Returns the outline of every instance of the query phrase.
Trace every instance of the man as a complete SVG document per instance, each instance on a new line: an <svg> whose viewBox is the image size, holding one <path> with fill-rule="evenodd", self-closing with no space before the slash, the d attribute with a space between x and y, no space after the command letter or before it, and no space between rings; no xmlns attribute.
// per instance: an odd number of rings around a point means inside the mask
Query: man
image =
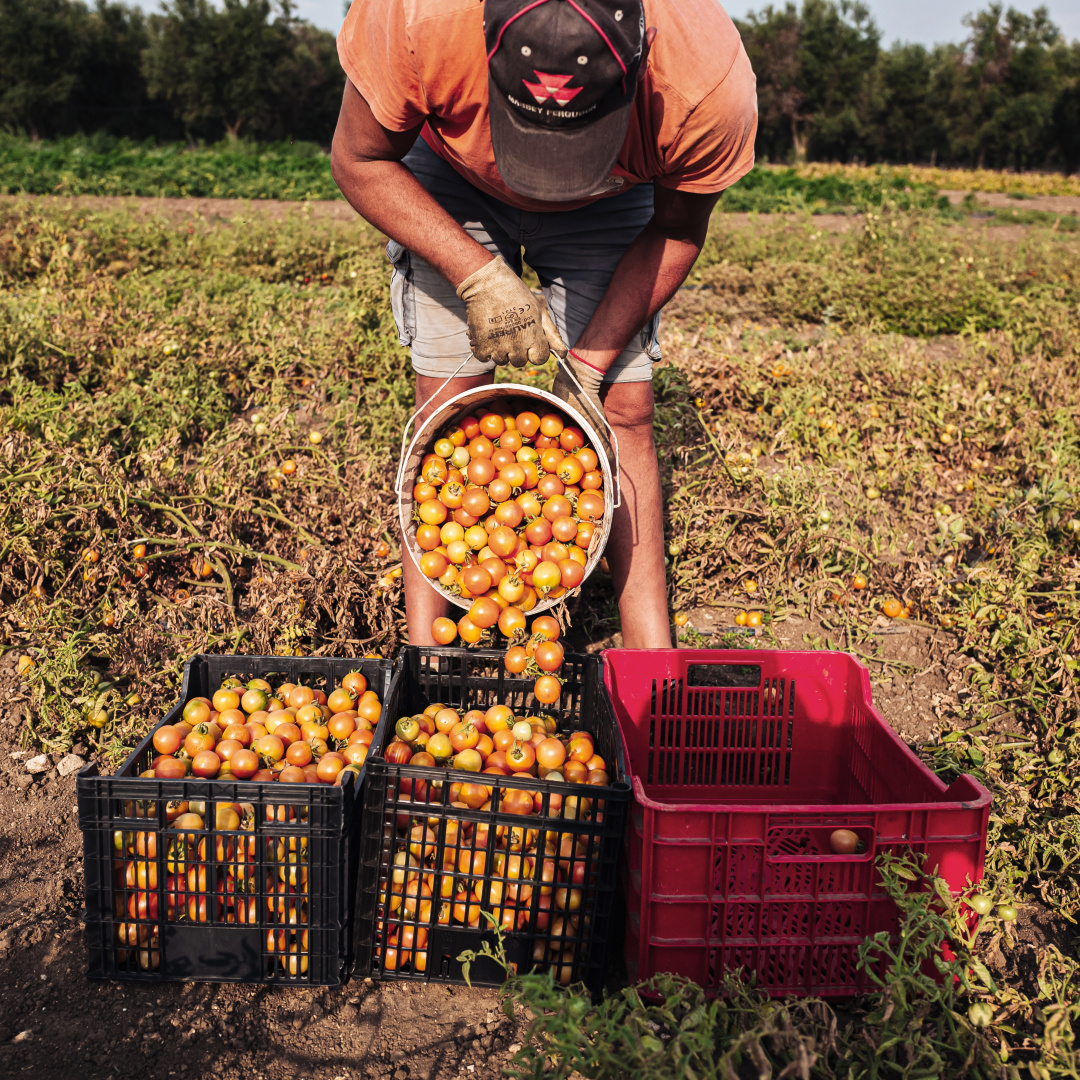
<svg viewBox="0 0 1080 1080"><path fill-rule="evenodd" d="M565 358L577 379L559 371L553 391L589 416L602 409L619 442L622 498L606 552L618 594L624 646L669 648L660 482L652 429L651 364L660 357L656 334L659 312L685 279L701 249L717 197L752 168L757 115L754 77L736 29L714 0L353 0L337 43L348 81L332 151L333 176L354 209L391 239L392 298L402 344L411 345L417 405L432 409L455 393L492 382L495 364L543 364L551 351ZM403 560L410 641L431 645L430 625L448 607L406 556ZM520 278L522 251L540 279L555 325ZM500 316L511 307L524 314L512 332Z"/></svg>

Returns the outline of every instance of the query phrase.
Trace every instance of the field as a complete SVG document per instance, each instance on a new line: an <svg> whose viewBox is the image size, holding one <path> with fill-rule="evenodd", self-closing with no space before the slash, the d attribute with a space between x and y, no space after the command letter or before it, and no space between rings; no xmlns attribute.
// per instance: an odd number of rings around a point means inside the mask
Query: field
<svg viewBox="0 0 1080 1080"><path fill-rule="evenodd" d="M1042 224L998 228L941 212L934 198L851 213L840 229L807 215L756 221L717 214L707 250L666 316L655 419L665 491L671 607L683 646L747 643L734 618L745 609L763 612L762 645L846 649L864 658L885 716L942 776L971 771L995 792L985 893L1020 912L1016 921L987 918L973 941L957 908L908 900L906 936L880 994L835 1008L812 1000L771 1007L746 990L706 1008L688 987L674 988L667 1011L647 1006L617 981L599 1010L527 978L512 985L512 1020L491 992L352 985L334 992L179 986L91 986L82 978L80 852L72 778L31 779L11 752L33 748L116 764L175 696L183 658L199 650L393 656L404 625L391 475L413 387L390 317L381 243L365 226L321 217L310 204L213 216L92 209L25 199L0 203L0 964L0 1064L8 1075L113 1077L223 1074L236 1077L498 1076L525 1040L528 1004L558 1062L552 1076L881 1076L1076 1077L1080 1072L1077 946L1080 561L1080 253L1073 233ZM611 583L596 574L569 607L574 643L590 650L620 641ZM922 966L947 932L957 957L940 984ZM87 724L88 700L109 713L103 728ZM899 890L915 871L903 865L887 871ZM213 565L209 579L192 575L193 556ZM885 617L886 600L906 606L908 618ZM543 1058L520 1065L539 1077ZM546 386L550 370L524 376Z"/></svg>

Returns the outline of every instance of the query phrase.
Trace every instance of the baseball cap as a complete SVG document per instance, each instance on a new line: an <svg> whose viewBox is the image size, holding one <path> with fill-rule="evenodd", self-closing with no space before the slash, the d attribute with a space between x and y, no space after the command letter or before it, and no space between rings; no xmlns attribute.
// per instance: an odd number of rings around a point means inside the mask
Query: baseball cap
<svg viewBox="0 0 1080 1080"><path fill-rule="evenodd" d="M496 164L505 183L518 194L544 201L571 201L604 191L627 131L644 44L644 15L641 0L484 0L484 27L488 62L491 135Z"/></svg>

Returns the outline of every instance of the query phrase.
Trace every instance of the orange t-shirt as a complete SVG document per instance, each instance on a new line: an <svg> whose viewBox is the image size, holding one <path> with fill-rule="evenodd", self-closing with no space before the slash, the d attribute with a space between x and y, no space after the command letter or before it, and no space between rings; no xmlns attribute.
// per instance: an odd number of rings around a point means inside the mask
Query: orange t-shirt
<svg viewBox="0 0 1080 1080"><path fill-rule="evenodd" d="M523 210L572 209L604 196L564 203L547 203L515 194L503 181L497 169L491 142L482 0L354 0L338 36L338 52L344 70L381 125L392 131L406 131L427 120L422 134L431 147L477 188ZM716 193L732 185L752 169L757 122L756 81L736 27L716 0L644 0L645 25L658 27L631 113L628 131L612 174L624 182L606 195L624 191L635 183L654 181L663 187L697 193Z"/></svg>

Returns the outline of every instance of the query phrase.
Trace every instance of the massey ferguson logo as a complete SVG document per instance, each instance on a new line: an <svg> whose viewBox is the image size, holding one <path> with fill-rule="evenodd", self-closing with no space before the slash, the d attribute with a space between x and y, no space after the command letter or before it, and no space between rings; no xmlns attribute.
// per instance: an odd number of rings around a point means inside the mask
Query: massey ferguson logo
<svg viewBox="0 0 1080 1080"><path fill-rule="evenodd" d="M539 82L535 83L523 79L524 84L538 104L542 104L550 99L562 108L571 101L583 88L567 88L566 84L571 81L574 75L549 74L533 70Z"/></svg>

